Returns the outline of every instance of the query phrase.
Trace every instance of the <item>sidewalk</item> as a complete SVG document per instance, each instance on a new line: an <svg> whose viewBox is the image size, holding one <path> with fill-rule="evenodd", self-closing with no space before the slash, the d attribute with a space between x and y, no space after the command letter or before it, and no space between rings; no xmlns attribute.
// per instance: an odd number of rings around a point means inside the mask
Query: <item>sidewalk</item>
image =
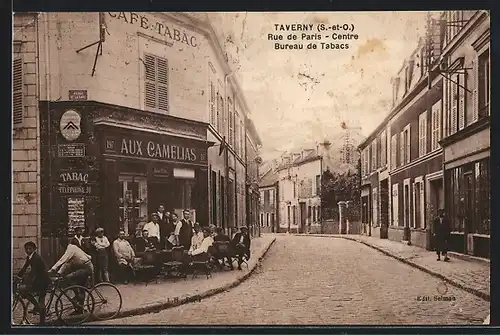
<svg viewBox="0 0 500 335"><path fill-rule="evenodd" d="M151 313L190 302L197 301L215 294L223 292L237 285L249 277L258 265L275 240L274 235L263 235L262 237L253 239L251 245L251 257L248 263L248 270L243 264L243 270L223 271L218 271L213 273L211 278L207 279L205 275L201 274L192 280L190 275L185 279L168 279L162 280L157 283L153 282L148 284L122 284L116 285L119 289L123 300L121 312L115 319L135 315Z"/></svg>
<svg viewBox="0 0 500 335"><path fill-rule="evenodd" d="M454 286L464 290L485 300L490 302L490 267L488 263L468 260L463 256L456 259L452 253L450 262L437 262L435 253L421 248L386 239L382 239L360 235L338 235L316 234L300 234L303 236L312 236L341 238L355 241L366 245L400 261L423 271L441 279Z"/></svg>

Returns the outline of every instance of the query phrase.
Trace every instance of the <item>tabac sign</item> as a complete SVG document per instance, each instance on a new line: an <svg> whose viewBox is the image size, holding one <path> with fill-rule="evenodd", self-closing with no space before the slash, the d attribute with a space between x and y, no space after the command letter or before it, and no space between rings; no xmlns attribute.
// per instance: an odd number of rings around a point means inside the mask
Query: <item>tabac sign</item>
<svg viewBox="0 0 500 335"><path fill-rule="evenodd" d="M79 113L73 110L68 110L61 116L60 123L60 131L62 136L68 141L73 141L77 139L81 134L81 117Z"/></svg>
<svg viewBox="0 0 500 335"><path fill-rule="evenodd" d="M138 136L129 136L119 135L105 136L103 145L105 154L109 155L127 157L133 157L141 159L148 159L190 164L207 166L207 145L205 142L170 136L146 136L142 134Z"/></svg>

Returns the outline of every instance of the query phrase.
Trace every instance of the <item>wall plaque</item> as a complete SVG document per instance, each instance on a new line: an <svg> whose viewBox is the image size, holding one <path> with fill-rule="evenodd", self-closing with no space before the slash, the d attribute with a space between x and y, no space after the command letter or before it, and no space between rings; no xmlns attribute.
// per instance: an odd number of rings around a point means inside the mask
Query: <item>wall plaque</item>
<svg viewBox="0 0 500 335"><path fill-rule="evenodd" d="M88 99L88 95L87 90L69 90L68 96L70 101L85 101Z"/></svg>
<svg viewBox="0 0 500 335"><path fill-rule="evenodd" d="M71 144L59 144L58 147L58 157L62 158L83 157L85 156L85 144L83 143L73 143Z"/></svg>

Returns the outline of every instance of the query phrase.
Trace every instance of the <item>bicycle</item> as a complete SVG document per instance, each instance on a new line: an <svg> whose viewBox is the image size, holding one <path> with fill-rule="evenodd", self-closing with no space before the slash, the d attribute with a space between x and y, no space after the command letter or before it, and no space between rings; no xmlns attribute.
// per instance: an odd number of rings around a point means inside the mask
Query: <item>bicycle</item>
<svg viewBox="0 0 500 335"><path fill-rule="evenodd" d="M27 324L27 308L26 304L23 299L20 292L20 280L17 276L13 280L13 285L14 283L13 290L11 316L11 321L12 325L22 325Z"/></svg>
<svg viewBox="0 0 500 335"><path fill-rule="evenodd" d="M120 292L118 288L114 285L108 282L102 282L92 286L92 282L89 277L86 283L85 287L89 289L94 301L93 316L95 319L103 321L112 319L118 315L121 310L122 304L122 297ZM113 303L116 303L116 308L111 307ZM116 297L112 297L113 294Z"/></svg>
<svg viewBox="0 0 500 335"><path fill-rule="evenodd" d="M85 322L93 315L94 307L94 299L88 288L78 285L71 285L64 287L65 278L58 275L53 279L47 290L48 295L48 299L45 305L45 317L47 322L56 321L60 321L67 325L80 325ZM27 324L40 324L39 320L36 320L37 316L39 317L39 313L29 311L29 307L32 306L32 310L38 309L29 300L25 299L25 320ZM50 307L55 300L53 309ZM79 294L84 297L79 300ZM31 295L31 293L25 293Z"/></svg>

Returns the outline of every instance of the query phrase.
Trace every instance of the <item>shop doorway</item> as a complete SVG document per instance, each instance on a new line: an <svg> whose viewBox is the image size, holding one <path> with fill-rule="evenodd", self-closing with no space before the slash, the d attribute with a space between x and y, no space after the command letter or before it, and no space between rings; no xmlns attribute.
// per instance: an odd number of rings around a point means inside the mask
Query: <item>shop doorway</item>
<svg viewBox="0 0 500 335"><path fill-rule="evenodd" d="M474 216L474 194L473 175L471 171L464 173L465 198L464 225L464 230L466 245L466 250L468 254L473 255L474 248L473 245L473 237L472 224Z"/></svg>
<svg viewBox="0 0 500 335"><path fill-rule="evenodd" d="M126 235L131 235L135 234L137 225L148 218L147 192L147 180L145 176L121 175L118 180L118 189L117 191L119 203L118 202L120 229L124 230Z"/></svg>

